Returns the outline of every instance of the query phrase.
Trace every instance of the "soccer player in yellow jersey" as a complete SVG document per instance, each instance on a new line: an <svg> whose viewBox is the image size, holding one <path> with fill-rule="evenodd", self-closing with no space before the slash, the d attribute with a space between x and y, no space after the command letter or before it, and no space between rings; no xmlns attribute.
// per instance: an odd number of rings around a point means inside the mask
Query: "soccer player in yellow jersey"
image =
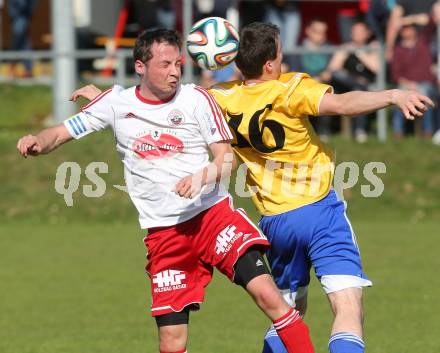
<svg viewBox="0 0 440 353"><path fill-rule="evenodd" d="M210 90L220 107L234 135L233 149L248 168L247 184L255 193L252 199L262 216L260 226L271 242L271 247L267 255L275 281L287 301L304 315L307 301L307 289L310 279L309 273L312 265L328 297L335 317L332 327L329 348L330 353L364 353L363 330L362 287L371 285L362 268L355 237L345 212L345 204L337 198L332 186L334 164L332 152L319 139L310 124L309 117L324 115L359 115L392 105L399 107L407 119L419 118L433 103L429 98L411 91L391 90L376 92L351 92L343 94L334 94L330 86L317 82L304 73L293 73L281 74L282 52L278 28L272 24L254 23L243 28L240 38L240 47L236 62L245 79L217 85ZM286 351L275 331L271 328L266 335L263 353L282 353ZM76 95L92 99L101 92L92 86L88 86L77 91Z"/></svg>
<svg viewBox="0 0 440 353"><path fill-rule="evenodd" d="M337 115L356 116L392 105L398 106L409 120L421 116L433 103L429 98L411 91L391 90L376 92L351 92L343 94L333 94L332 87L317 82L304 73L293 73L281 74L282 52L278 28L272 24L254 23L243 28L240 37L240 47L236 62L245 80L225 83L214 86L209 92L214 96L235 136L232 146L239 157L247 166L247 184L255 191L253 201L262 215L260 226L271 243L271 247L267 255L275 281L289 303L304 314L306 309L307 287L310 280L309 272L312 265L328 297L335 317L329 342L329 352L334 353L364 353L363 328L362 287L371 285L362 268L355 236L345 213L345 204L340 201L332 188L333 172L333 156L331 150L320 141L309 121L309 117L324 115ZM286 352L274 330L269 330L265 340L264 353Z"/></svg>

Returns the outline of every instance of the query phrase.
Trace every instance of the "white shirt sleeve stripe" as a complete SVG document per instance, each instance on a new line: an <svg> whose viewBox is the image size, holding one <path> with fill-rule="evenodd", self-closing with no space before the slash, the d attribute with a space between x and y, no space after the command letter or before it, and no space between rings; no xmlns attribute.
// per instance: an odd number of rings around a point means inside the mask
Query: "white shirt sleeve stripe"
<svg viewBox="0 0 440 353"><path fill-rule="evenodd" d="M220 112L220 117L218 107L216 103L207 91L200 87L196 86L195 89L204 95L205 98L207 99L213 114L215 123L218 129L221 136L224 140L229 140L233 137L228 135L230 135L230 133L228 134L222 122L224 122L224 118Z"/></svg>
<svg viewBox="0 0 440 353"><path fill-rule="evenodd" d="M111 88L107 90L98 95L96 98L86 105L81 109L82 111L90 107L100 100L106 95L111 92L113 88Z"/></svg>

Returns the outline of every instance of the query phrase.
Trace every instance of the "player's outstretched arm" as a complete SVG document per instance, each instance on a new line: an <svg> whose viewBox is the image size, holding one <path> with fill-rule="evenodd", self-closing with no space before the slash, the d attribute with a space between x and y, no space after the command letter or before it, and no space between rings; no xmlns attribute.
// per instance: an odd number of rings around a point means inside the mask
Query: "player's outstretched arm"
<svg viewBox="0 0 440 353"><path fill-rule="evenodd" d="M421 117L428 108L435 106L431 99L414 91L402 90L395 89L376 92L355 91L342 94L334 94L328 93L324 95L319 108L319 115L335 115L354 116L366 114L391 105L396 105L402 111L406 118L412 120L416 117Z"/></svg>
<svg viewBox="0 0 440 353"><path fill-rule="evenodd" d="M211 143L209 147L213 156L212 162L206 167L192 175L182 178L176 185L174 191L184 198L191 198L198 194L204 185L219 183L221 179L230 177L232 170L236 168L237 164L234 153L228 140L219 142Z"/></svg>
<svg viewBox="0 0 440 353"><path fill-rule="evenodd" d="M67 129L64 124L59 124L57 126L45 129L36 135L28 135L23 137L18 140L17 144L17 148L20 154L26 158L28 155L35 156L42 154L46 154L52 151L62 144L72 139L72 137Z"/></svg>

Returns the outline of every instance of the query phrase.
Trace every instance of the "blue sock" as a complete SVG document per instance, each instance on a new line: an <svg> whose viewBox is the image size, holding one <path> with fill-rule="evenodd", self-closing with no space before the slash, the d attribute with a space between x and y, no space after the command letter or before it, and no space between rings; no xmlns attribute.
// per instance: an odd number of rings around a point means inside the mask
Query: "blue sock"
<svg viewBox="0 0 440 353"><path fill-rule="evenodd" d="M277 333L274 327L272 326L268 331L266 334L264 341L264 345L262 353L288 353L283 343L277 334Z"/></svg>
<svg viewBox="0 0 440 353"><path fill-rule="evenodd" d="M361 338L351 333L347 332L340 332L331 336L329 342L328 348L330 353L364 353L365 349L365 344Z"/></svg>

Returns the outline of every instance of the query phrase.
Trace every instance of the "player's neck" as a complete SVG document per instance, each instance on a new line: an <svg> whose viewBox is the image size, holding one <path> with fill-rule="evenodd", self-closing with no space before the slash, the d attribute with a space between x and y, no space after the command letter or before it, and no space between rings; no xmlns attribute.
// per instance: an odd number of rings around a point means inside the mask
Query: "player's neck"
<svg viewBox="0 0 440 353"><path fill-rule="evenodd" d="M257 85L263 83L267 81L276 80L278 79L278 74L277 74L273 72L268 72L264 70L263 71L262 75L256 78L245 78L244 83L244 85L248 86L252 86Z"/></svg>
<svg viewBox="0 0 440 353"><path fill-rule="evenodd" d="M244 85L248 86L252 86L263 83L267 81L274 80L278 78L276 77L274 77L263 75L258 78L252 79L245 79L244 81Z"/></svg>

